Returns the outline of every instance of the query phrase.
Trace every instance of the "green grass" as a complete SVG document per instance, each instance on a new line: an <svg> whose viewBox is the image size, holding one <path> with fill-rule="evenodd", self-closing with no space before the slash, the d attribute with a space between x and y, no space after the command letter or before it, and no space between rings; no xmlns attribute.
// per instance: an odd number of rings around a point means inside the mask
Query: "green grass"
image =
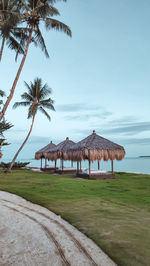
<svg viewBox="0 0 150 266"><path fill-rule="evenodd" d="M106 180L96 181L75 179L73 175L68 176L56 176L51 174L37 173L25 170L19 170L7 175L0 172L0 190L11 192L21 196L28 200L41 205L60 215L92 239L120 266L139 266L141 265L150 266L150 254L149 250L150 246L150 175L144 175L121 173L116 173L116 180Z"/></svg>

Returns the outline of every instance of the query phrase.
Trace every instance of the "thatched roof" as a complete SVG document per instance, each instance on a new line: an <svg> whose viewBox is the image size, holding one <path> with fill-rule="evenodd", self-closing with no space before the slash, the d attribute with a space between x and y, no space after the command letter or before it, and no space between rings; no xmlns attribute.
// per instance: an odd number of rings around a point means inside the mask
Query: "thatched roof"
<svg viewBox="0 0 150 266"><path fill-rule="evenodd" d="M125 151L123 147L100 136L95 133L95 131L94 130L92 134L81 141L74 145L68 150L67 155L69 160L75 161L79 161L87 159L92 161L99 160L99 162L102 158L106 161L110 159L111 160L118 159L116 160L121 160L123 159L125 155Z"/></svg>
<svg viewBox="0 0 150 266"><path fill-rule="evenodd" d="M47 156L47 152L48 152L52 149L56 147L56 145L52 143L52 140L50 143L41 149L37 152L35 154L35 159L38 160L42 158L46 158Z"/></svg>
<svg viewBox="0 0 150 266"><path fill-rule="evenodd" d="M50 160L55 160L60 159L67 160L67 153L66 153L68 150L69 149L74 145L75 145L75 142L74 142L67 137L66 140L58 144L55 148L50 150L47 154L47 158Z"/></svg>

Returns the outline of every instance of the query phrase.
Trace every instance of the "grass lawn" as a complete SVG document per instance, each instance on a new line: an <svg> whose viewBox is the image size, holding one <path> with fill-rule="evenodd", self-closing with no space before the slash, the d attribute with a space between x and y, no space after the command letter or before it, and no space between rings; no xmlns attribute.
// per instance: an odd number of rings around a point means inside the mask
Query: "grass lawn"
<svg viewBox="0 0 150 266"><path fill-rule="evenodd" d="M96 181L75 179L73 175L68 176L56 176L51 174L37 173L26 170L18 170L8 174L0 173L0 190L7 191L21 196L26 199L45 207L60 215L96 242L118 265L125 266L150 266L150 175L118 173L115 180Z"/></svg>

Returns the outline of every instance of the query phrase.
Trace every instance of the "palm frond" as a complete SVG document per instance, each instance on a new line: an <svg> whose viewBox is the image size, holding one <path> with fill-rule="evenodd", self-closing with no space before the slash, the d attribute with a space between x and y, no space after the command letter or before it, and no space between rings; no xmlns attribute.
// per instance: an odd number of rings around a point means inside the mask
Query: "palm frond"
<svg viewBox="0 0 150 266"><path fill-rule="evenodd" d="M29 28L25 28L25 30L21 28L22 29L18 28L14 30L13 34L14 34L16 38L20 40L20 46L23 47L24 50L26 43L28 39ZM15 60L16 62L19 54L19 50L18 51L17 49L16 54ZM31 42L33 42L33 38L32 37Z"/></svg>
<svg viewBox="0 0 150 266"><path fill-rule="evenodd" d="M39 110L46 116L49 121L51 120L51 118L49 114L45 111L43 107L39 107Z"/></svg>
<svg viewBox="0 0 150 266"><path fill-rule="evenodd" d="M52 99L50 97L49 99L41 101L40 100L40 104L39 102L40 106L42 106L48 109L55 111L55 109L53 105L54 103Z"/></svg>
<svg viewBox="0 0 150 266"><path fill-rule="evenodd" d="M31 103L33 100L34 102L34 100L33 96L27 93L23 93L21 96L22 99L27 101Z"/></svg>
<svg viewBox="0 0 150 266"><path fill-rule="evenodd" d="M0 90L0 96L3 97L5 96L5 92L2 90Z"/></svg>
<svg viewBox="0 0 150 266"><path fill-rule="evenodd" d="M33 90L34 85L32 84L34 83L30 82L30 86L27 82L24 81L24 83L27 89L28 89L28 94L32 97L32 101L34 99ZM24 97L25 97L25 96L24 95Z"/></svg>
<svg viewBox="0 0 150 266"><path fill-rule="evenodd" d="M1 139L0 140L0 149L3 145L4 146L10 145L6 142L4 141L7 140L3 138Z"/></svg>
<svg viewBox="0 0 150 266"><path fill-rule="evenodd" d="M3 136L3 132L11 128L12 127L14 126L10 123L6 121L2 121L1 123L0 121L0 135Z"/></svg>
<svg viewBox="0 0 150 266"><path fill-rule="evenodd" d="M22 106L23 107L29 106L30 104L30 102L17 102L13 105L13 109L15 109Z"/></svg>
<svg viewBox="0 0 150 266"><path fill-rule="evenodd" d="M54 30L62 31L68 35L68 36L72 37L72 33L70 28L65 24L55 19L50 18L46 18L45 21L45 26L47 30L56 29Z"/></svg>
<svg viewBox="0 0 150 266"><path fill-rule="evenodd" d="M52 92L51 87L50 89L46 83L41 89L40 92L40 98L41 100L45 98L47 96L51 94Z"/></svg>
<svg viewBox="0 0 150 266"><path fill-rule="evenodd" d="M13 50L14 50L19 54L24 54L24 50L20 44L11 36L9 36L9 37L6 42L7 42L8 47Z"/></svg>
<svg viewBox="0 0 150 266"><path fill-rule="evenodd" d="M19 0L20 6L22 3L22 8L26 9L27 11L31 12L31 8L30 10L29 5L26 3L27 2L23 0Z"/></svg>
<svg viewBox="0 0 150 266"><path fill-rule="evenodd" d="M47 16L51 16L51 17L53 16L60 15L59 11L55 7L51 6L47 3L42 3L36 7L35 10L37 11L41 18L45 18Z"/></svg>
<svg viewBox="0 0 150 266"><path fill-rule="evenodd" d="M50 4L54 4L60 1L67 2L67 0L41 0L42 2L46 2L46 1Z"/></svg>
<svg viewBox="0 0 150 266"><path fill-rule="evenodd" d="M33 115L36 115L38 107L38 105L35 105L33 102L32 105L30 105L28 113L28 118L27 116L28 119L33 117Z"/></svg>
<svg viewBox="0 0 150 266"><path fill-rule="evenodd" d="M45 43L44 39L40 30L39 27L36 27L36 30L34 32L35 36L35 40L40 47L42 51L44 51L46 57L49 58L49 56Z"/></svg>

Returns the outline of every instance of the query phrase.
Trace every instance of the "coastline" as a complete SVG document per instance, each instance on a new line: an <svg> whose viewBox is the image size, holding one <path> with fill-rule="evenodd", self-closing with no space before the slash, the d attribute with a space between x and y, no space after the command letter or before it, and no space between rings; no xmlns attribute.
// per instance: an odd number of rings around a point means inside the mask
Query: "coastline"
<svg viewBox="0 0 150 266"><path fill-rule="evenodd" d="M114 171L117 172L137 173L138 174L146 174L150 175L150 157L125 157L125 159L121 161L114 161ZM33 158L28 159L26 158L20 158L16 161L24 162L28 162L30 163L26 166L29 167L40 168L40 164L41 164L40 160L36 160ZM102 160L100 164L100 167L103 172L103 170L110 171L111 169L111 161L105 162ZM84 161L82 163L82 168L88 168L88 162ZM91 165L93 170L97 170L97 162L96 162ZM70 162L67 161L63 163L65 167L70 167ZM7 162L11 161L11 160L3 158L2 157L1 161ZM50 162L50 161L46 163L51 166L53 165L53 162ZM60 165L60 161L58 160L57 164L58 166ZM76 163L74 163L74 167L76 167ZM43 159L43 161L43 166L45 163Z"/></svg>

